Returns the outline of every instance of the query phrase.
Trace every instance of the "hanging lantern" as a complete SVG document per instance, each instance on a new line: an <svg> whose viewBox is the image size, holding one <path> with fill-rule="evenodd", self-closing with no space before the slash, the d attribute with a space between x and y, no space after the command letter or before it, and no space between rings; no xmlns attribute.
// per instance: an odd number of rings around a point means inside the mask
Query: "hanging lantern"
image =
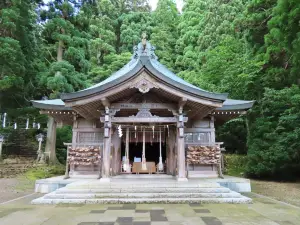
<svg viewBox="0 0 300 225"><path fill-rule="evenodd" d="M40 129L40 123L37 124L37 129Z"/></svg>
<svg viewBox="0 0 300 225"><path fill-rule="evenodd" d="M15 121L14 125L14 129L17 129L17 123Z"/></svg>

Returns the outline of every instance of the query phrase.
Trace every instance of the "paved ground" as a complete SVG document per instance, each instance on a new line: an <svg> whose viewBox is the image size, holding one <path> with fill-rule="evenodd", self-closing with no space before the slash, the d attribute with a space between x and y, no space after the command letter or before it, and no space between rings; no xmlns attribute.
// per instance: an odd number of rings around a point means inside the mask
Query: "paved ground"
<svg viewBox="0 0 300 225"><path fill-rule="evenodd" d="M264 198L258 198L251 196L254 200L254 204L244 205L222 204L206 204L202 205L198 204L149 204L127 205L50 205L43 206L39 205L29 205L30 200L41 195L36 194L26 198L0 205L0 225L190 225L274 225L300 225L300 208L290 206Z"/></svg>

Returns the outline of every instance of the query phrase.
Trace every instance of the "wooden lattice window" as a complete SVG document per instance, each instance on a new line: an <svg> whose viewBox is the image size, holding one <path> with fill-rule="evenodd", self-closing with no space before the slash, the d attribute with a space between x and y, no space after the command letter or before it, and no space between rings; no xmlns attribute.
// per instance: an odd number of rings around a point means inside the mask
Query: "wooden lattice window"
<svg viewBox="0 0 300 225"><path fill-rule="evenodd" d="M78 143L99 143L103 142L103 133L97 132L79 132L78 137Z"/></svg>
<svg viewBox="0 0 300 225"><path fill-rule="evenodd" d="M210 141L210 133L208 132L195 132L191 133L185 133L185 142L188 143L209 143Z"/></svg>

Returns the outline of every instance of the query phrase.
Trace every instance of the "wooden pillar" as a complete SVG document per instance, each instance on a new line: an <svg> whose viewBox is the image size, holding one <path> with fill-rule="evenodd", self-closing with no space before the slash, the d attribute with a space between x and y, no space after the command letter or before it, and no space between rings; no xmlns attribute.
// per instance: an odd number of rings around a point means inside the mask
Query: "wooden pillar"
<svg viewBox="0 0 300 225"><path fill-rule="evenodd" d="M143 146L142 161L142 170L147 170L146 160L145 153L145 129L143 126Z"/></svg>
<svg viewBox="0 0 300 225"><path fill-rule="evenodd" d="M183 119L182 108L180 108L179 113L177 125L177 167L178 171L177 176L177 181L188 181L186 177L186 167L185 152L185 148L184 129L184 123Z"/></svg>
<svg viewBox="0 0 300 225"><path fill-rule="evenodd" d="M126 168L126 172L130 172L131 170L130 166L129 153L129 128L126 128L126 133L125 148L125 163L126 167L123 168Z"/></svg>
<svg viewBox="0 0 300 225"><path fill-rule="evenodd" d="M112 174L115 175L119 174L120 161L121 157L120 155L121 141L120 137L118 136L118 132L114 131L112 137L112 143L113 147L112 158L111 163L112 161L111 169L112 167Z"/></svg>
<svg viewBox="0 0 300 225"><path fill-rule="evenodd" d="M56 153L56 130L57 124L53 117L50 117L49 115L47 126L47 132L46 145L45 150L46 156L49 156L49 162L51 163L55 163L57 162Z"/></svg>
<svg viewBox="0 0 300 225"><path fill-rule="evenodd" d="M72 148L75 148L78 141L77 140L78 132L77 130L78 126L78 122L77 117L78 116L74 115L73 120L72 139Z"/></svg>
<svg viewBox="0 0 300 225"><path fill-rule="evenodd" d="M109 109L106 105L105 109L105 113L104 130L104 138L102 160L102 171L101 178L100 180L104 182L110 182L110 162L111 144L111 125L110 118Z"/></svg>
<svg viewBox="0 0 300 225"><path fill-rule="evenodd" d="M210 140L210 144L215 143L215 133L214 120L214 116L211 116L210 125L211 131L210 135L210 139L208 140Z"/></svg>
<svg viewBox="0 0 300 225"><path fill-rule="evenodd" d="M175 168L176 170L175 161L175 154L176 154L174 150L175 146L176 139L175 134L173 129L169 128L170 130L169 129L168 146L169 150L168 163L168 168L169 174L173 175L174 177L176 174Z"/></svg>

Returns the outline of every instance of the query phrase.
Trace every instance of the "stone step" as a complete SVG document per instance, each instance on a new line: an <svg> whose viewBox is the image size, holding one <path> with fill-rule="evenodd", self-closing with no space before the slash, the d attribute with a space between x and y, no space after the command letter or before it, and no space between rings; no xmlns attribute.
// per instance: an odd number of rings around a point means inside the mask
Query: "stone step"
<svg viewBox="0 0 300 225"><path fill-rule="evenodd" d="M100 199L113 198L122 199L126 198L130 199L145 198L238 198L242 197L240 193L234 192L231 192L227 193L99 193L93 194L89 193L79 194L73 194L67 193L63 194L57 193L51 193L44 196L45 199Z"/></svg>
<svg viewBox="0 0 300 225"><path fill-rule="evenodd" d="M56 193L229 193L231 189L221 187L215 188L209 188L211 187L203 188L188 188L190 187L184 188L169 187L165 188L151 188L145 187L147 188L69 188L68 184L66 187L56 190Z"/></svg>
<svg viewBox="0 0 300 225"><path fill-rule="evenodd" d="M46 199L42 197L34 200L30 203L35 204L122 204L131 203L133 204L138 203L136 204L143 203L159 203L157 204L164 203L178 203L182 204L187 203L226 203L239 204L252 203L252 200L249 198L243 196L239 198L140 198L136 199L132 198L113 198L91 199Z"/></svg>
<svg viewBox="0 0 300 225"><path fill-rule="evenodd" d="M159 182L151 182L147 183L143 182L143 183L134 182L110 183L95 182L91 182L85 181L87 182L75 182L68 185L67 186L68 188L73 189L73 188L78 189L91 188L89 189L98 188L117 188L128 189L135 188L133 189L144 188L217 188L221 187L220 184L216 183L192 183L186 182L188 183L181 182L183 183L177 182L165 182L167 183Z"/></svg>
<svg viewBox="0 0 300 225"><path fill-rule="evenodd" d="M155 179L155 180L159 179L170 180L174 180L174 177L172 175L162 174L121 174L123 175L118 175L111 178L112 180L116 180L117 181L121 179L125 180L126 179L134 180L147 179Z"/></svg>

